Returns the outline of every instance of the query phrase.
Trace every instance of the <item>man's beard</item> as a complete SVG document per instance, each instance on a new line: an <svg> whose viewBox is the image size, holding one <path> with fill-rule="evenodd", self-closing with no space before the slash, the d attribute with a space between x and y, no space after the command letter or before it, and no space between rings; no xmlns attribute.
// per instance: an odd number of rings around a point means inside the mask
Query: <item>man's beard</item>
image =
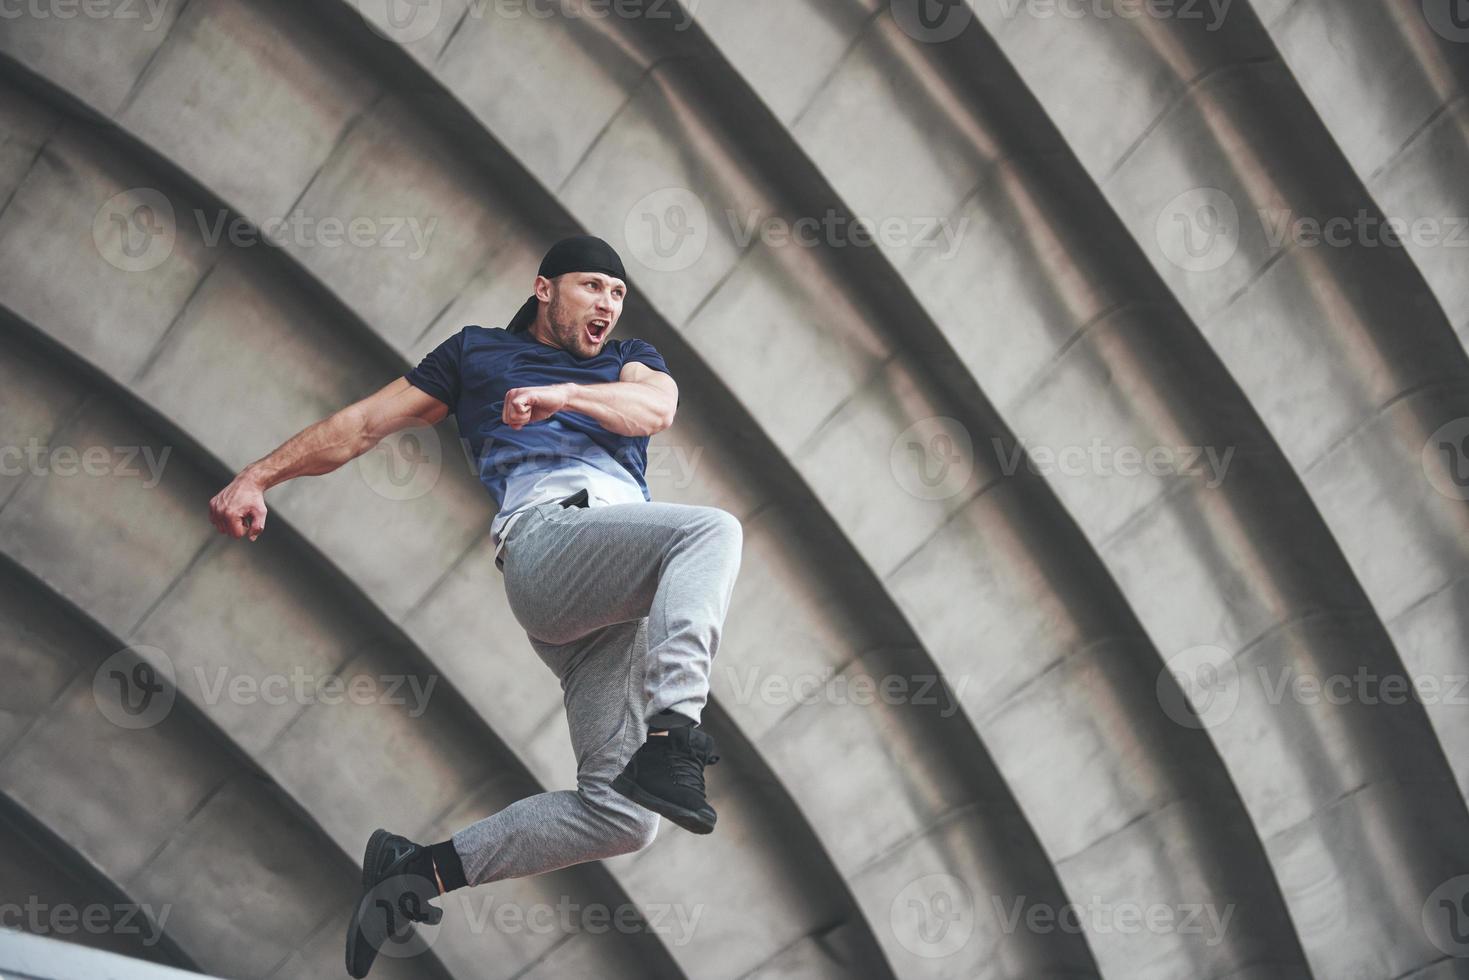
<svg viewBox="0 0 1469 980"><path fill-rule="evenodd" d="M564 314L564 307L558 298L553 298L548 309L548 318L553 335L562 347L576 356L586 358L599 353L606 339L605 333L602 341L595 345L589 354L584 354L582 341L584 329L581 324L567 321Z"/></svg>

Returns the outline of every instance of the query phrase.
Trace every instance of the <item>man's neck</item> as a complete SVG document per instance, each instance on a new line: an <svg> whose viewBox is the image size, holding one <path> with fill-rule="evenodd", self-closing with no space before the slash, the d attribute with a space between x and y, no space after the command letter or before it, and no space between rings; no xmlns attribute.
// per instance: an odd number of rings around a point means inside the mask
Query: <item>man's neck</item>
<svg viewBox="0 0 1469 980"><path fill-rule="evenodd" d="M534 340L542 344L559 350L563 348L555 341L549 330L549 326L538 319L527 331Z"/></svg>

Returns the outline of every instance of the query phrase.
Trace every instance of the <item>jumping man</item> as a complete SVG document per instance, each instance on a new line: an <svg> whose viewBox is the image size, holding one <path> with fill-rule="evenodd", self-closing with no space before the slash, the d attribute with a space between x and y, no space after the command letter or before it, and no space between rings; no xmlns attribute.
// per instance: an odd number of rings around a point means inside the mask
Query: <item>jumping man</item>
<svg viewBox="0 0 1469 980"><path fill-rule="evenodd" d="M531 296L504 330L469 326L444 341L403 377L303 431L244 470L210 502L211 520L223 534L255 540L266 526L265 491L294 477L330 473L403 427L437 423L452 413L477 462L480 479L500 506L490 532L511 609L536 653L560 680L578 771L578 788L524 798L428 847L380 829L366 843L362 898L348 928L346 962L352 977L365 977L384 939L399 935L407 921L438 923L443 911L426 900L449 891L638 851L653 842L661 815L697 834L711 833L717 817L704 792L704 767L719 761L713 738L700 727L710 672L741 558L742 526L729 512L709 507L652 502L645 479L647 440L673 423L679 392L660 353L641 339L609 340L626 300L626 276L618 254L602 239L580 236L560 241L545 254Z"/></svg>

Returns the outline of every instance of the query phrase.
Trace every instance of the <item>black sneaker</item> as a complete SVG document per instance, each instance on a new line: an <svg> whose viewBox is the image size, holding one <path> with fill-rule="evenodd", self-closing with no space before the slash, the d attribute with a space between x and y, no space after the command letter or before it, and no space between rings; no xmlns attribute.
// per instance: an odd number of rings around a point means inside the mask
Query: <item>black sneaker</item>
<svg viewBox="0 0 1469 980"><path fill-rule="evenodd" d="M361 896L353 912L346 936L346 969L357 980L366 977L378 954L386 943L402 945L411 941L411 922L436 925L442 920L443 910L427 902L440 894L432 877L432 862L427 863L428 877L422 873L428 849L380 828L371 835L364 855Z"/></svg>
<svg viewBox="0 0 1469 980"><path fill-rule="evenodd" d="M611 786L617 792L644 807L666 817L685 829L700 835L713 832L717 815L705 798L704 767L719 762L714 739L695 724L671 728L666 736L650 736L629 761L623 772L612 781Z"/></svg>

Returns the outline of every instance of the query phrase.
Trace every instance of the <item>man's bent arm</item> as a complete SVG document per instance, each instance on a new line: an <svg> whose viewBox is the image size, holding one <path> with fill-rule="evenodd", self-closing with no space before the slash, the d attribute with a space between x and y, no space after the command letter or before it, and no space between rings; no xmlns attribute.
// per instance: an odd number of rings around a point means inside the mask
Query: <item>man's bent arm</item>
<svg viewBox="0 0 1469 980"><path fill-rule="evenodd" d="M605 428L620 435L637 437L653 435L669 427L673 419L676 391L672 394L666 389L644 381L634 382L620 381L592 385L572 384L565 409L589 415Z"/></svg>
<svg viewBox="0 0 1469 980"><path fill-rule="evenodd" d="M262 494L272 487L296 477L329 473L369 450L389 434L414 423L433 424L447 416L448 406L400 377L377 392L304 429L267 456L248 465L210 502L211 522L222 532L237 538L249 533L253 541L263 529L266 513Z"/></svg>

